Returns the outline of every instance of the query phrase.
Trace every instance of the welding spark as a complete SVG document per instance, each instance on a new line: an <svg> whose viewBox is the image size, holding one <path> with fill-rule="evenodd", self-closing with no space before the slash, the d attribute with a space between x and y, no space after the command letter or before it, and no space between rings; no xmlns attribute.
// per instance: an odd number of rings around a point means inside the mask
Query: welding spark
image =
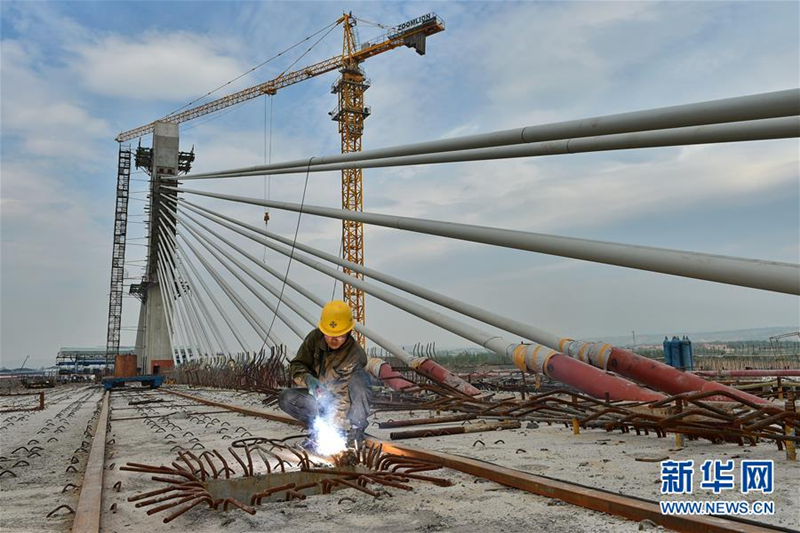
<svg viewBox="0 0 800 533"><path fill-rule="evenodd" d="M346 437L342 429L336 419L336 399L331 395L324 395L317 398L321 408L320 413L313 421L311 429L311 433L312 439L315 445L315 452L323 456L329 456L337 454L346 449Z"/></svg>

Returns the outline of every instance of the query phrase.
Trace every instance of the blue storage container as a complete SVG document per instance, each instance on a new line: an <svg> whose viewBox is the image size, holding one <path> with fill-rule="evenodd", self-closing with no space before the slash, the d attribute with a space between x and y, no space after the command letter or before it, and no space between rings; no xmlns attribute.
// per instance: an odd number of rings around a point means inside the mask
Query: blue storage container
<svg viewBox="0 0 800 533"><path fill-rule="evenodd" d="M681 341L680 347L681 359L681 363L680 367L686 370L693 370L693 351L691 342L685 335Z"/></svg>
<svg viewBox="0 0 800 533"><path fill-rule="evenodd" d="M664 358L664 363L677 369L689 370L693 370L693 350L691 342L686 335L682 339L674 335L671 340L666 337L663 342Z"/></svg>
<svg viewBox="0 0 800 533"><path fill-rule="evenodd" d="M666 335L663 342L664 362L666 365L673 366L672 358L671 343Z"/></svg>
<svg viewBox="0 0 800 533"><path fill-rule="evenodd" d="M671 339L671 347L673 367L678 368L682 368L681 349L681 341L679 337L675 336Z"/></svg>

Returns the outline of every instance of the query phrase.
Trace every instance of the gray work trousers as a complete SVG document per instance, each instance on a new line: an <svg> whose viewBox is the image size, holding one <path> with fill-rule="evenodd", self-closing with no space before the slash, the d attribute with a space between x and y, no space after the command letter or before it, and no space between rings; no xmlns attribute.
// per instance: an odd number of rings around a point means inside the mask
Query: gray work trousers
<svg viewBox="0 0 800 533"><path fill-rule="evenodd" d="M350 399L350 405L347 416L352 428L364 430L368 424L367 418L369 414L369 393L370 377L362 368L353 372L347 382ZM316 399L309 394L307 389L295 388L289 388L281 391L278 402L281 409L288 414L304 423L308 428L312 422L320 413L320 406Z"/></svg>

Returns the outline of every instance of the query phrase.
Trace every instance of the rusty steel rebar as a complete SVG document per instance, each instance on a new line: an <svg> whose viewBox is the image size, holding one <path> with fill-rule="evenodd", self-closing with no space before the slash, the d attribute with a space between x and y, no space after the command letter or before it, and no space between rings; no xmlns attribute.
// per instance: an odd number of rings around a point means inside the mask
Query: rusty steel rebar
<svg viewBox="0 0 800 533"><path fill-rule="evenodd" d="M272 439L261 437L250 437L237 444L247 452L247 462L229 446L227 451L236 460L230 464L218 450L207 450L198 457L190 452L178 451L178 461L172 461L172 466L127 463L121 470L155 475L152 480L161 483L167 483L166 487L141 493L127 498L138 508L148 508L146 514L152 515L166 511L172 512L163 521L168 523L201 504L208 503L209 508L226 511L232 506L254 515L256 511L254 505L260 505L264 499L284 494L284 500L302 500L311 494L330 494L334 487L354 489L377 498L381 494L367 487L370 483L407 491L413 489L407 482L414 480L449 486L450 482L444 479L421 475L416 472L439 469L438 465L418 460L411 460L383 452L382 445L369 445L362 448L350 460L341 455L333 458L334 468L314 468L307 453L279 441L287 439ZM233 483L255 475L252 450L258 450L268 476L305 474L319 477L299 484L295 481L253 491L246 503L224 494L218 498L213 494L215 490L208 483L214 479ZM288 463L277 454L292 453L297 460ZM270 468L268 456L281 465L281 474L275 473L277 466ZM242 473L232 470L228 465L239 463ZM276 453L263 448L262 444L280 448ZM284 469L284 463L288 464L289 470Z"/></svg>
<svg viewBox="0 0 800 533"><path fill-rule="evenodd" d="M412 426L441 424L453 422L457 422L471 420L477 418L477 415L471 414L466 414L462 415L456 415L435 417L419 419L414 419L380 422L377 426L382 429Z"/></svg>
<svg viewBox="0 0 800 533"><path fill-rule="evenodd" d="M486 423L467 426L459 426L431 429L424 429L390 433L391 440L398 440L412 438L420 438L449 435L494 431L508 429L517 429L521 427L521 422L513 420L509 420L492 423Z"/></svg>

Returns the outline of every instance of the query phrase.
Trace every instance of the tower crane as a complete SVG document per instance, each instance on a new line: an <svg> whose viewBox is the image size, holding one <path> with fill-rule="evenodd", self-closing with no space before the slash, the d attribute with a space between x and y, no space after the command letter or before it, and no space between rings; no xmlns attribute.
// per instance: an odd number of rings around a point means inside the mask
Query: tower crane
<svg viewBox="0 0 800 533"><path fill-rule="evenodd" d="M360 43L356 29L357 19L350 13L345 13L335 22L342 25L344 34L341 54L297 70L282 74L274 79L189 109L171 114L158 121L179 124L264 95L275 95L278 90L337 69L342 75L332 86L330 91L338 96L338 106L328 114L339 123L342 153L361 151L364 121L371 113L370 108L364 105L364 93L371 86L360 64L372 57L402 46L413 48L420 56L425 54L427 37L445 30L444 22L434 13L426 14L389 29L385 34L368 42ZM360 265L364 265L364 243L362 222L342 221L342 258ZM342 171L342 209L363 211L362 169L348 169ZM363 324L365 320L364 292L345 283L343 290L343 300L349 304L357 321ZM154 132L155 122L148 124L119 134L115 139L120 143ZM345 273L362 279L362 274L346 269ZM358 333L358 340L363 346L365 339Z"/></svg>

